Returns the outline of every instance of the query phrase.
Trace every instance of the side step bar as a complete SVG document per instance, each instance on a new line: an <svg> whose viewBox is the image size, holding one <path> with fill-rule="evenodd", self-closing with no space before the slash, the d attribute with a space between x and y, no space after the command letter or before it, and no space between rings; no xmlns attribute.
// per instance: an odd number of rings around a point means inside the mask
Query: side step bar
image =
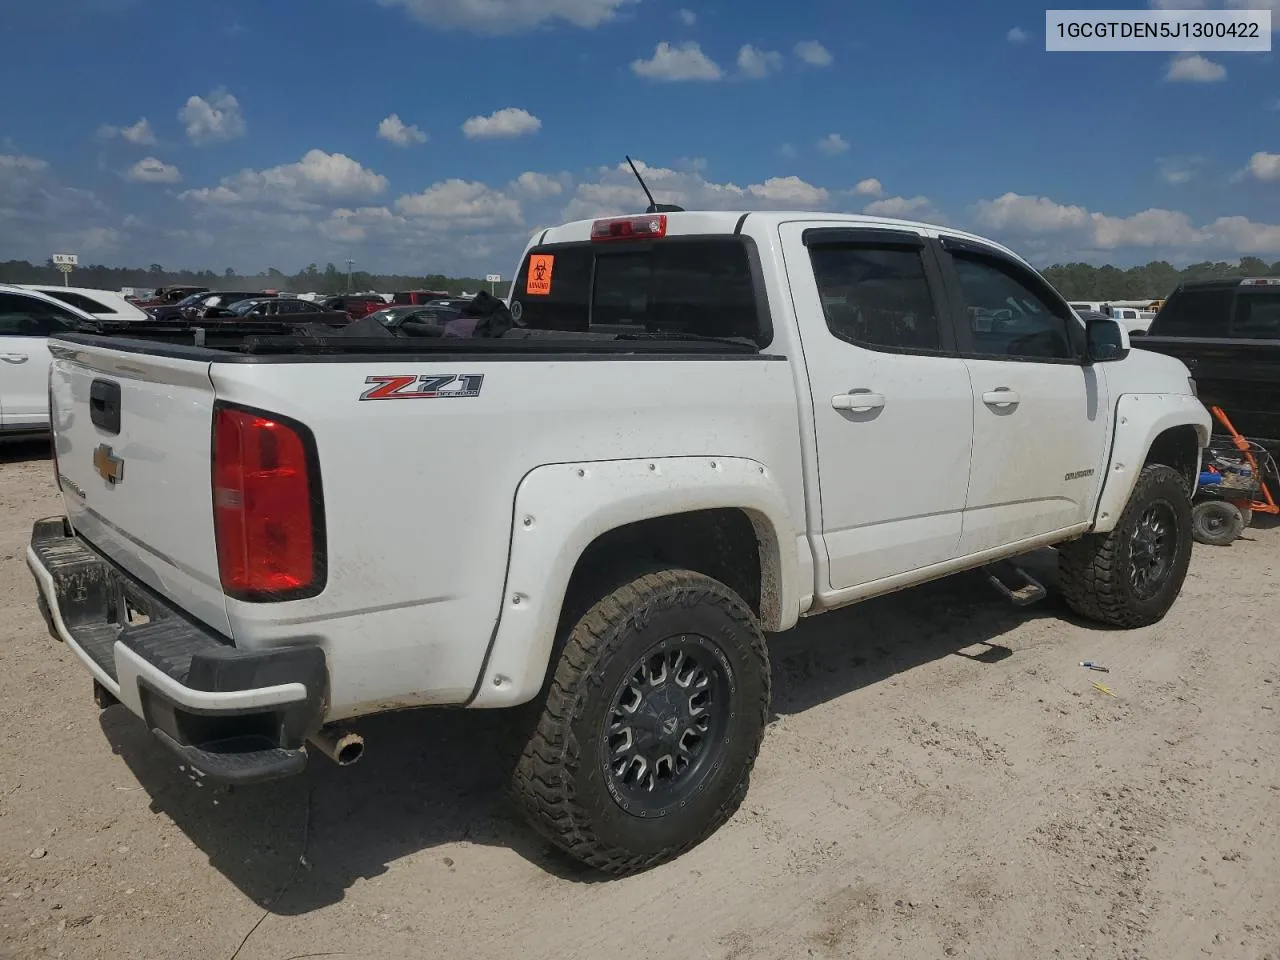
<svg viewBox="0 0 1280 960"><path fill-rule="evenodd" d="M984 566L982 570L993 587L1016 606L1028 606L1047 597L1047 589L1036 580L1023 568L1010 560L1004 560Z"/></svg>

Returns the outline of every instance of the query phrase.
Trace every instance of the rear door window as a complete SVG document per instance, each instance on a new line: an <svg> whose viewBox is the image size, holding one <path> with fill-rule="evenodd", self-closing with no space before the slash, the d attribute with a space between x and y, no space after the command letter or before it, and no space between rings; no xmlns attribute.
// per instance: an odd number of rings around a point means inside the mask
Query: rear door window
<svg viewBox="0 0 1280 960"><path fill-rule="evenodd" d="M0 293L0 336L43 337L75 328L78 320L73 314L45 301L16 294Z"/></svg>
<svg viewBox="0 0 1280 960"><path fill-rule="evenodd" d="M530 328L576 332L674 334L747 339L765 346L773 336L756 290L746 243L740 238L687 239L671 238L643 245L567 244L534 249L523 264L513 287L511 308L515 318Z"/></svg>
<svg viewBox="0 0 1280 960"><path fill-rule="evenodd" d="M940 325L919 249L883 248L860 246L821 245L810 247L810 256L828 328L838 338L857 345L895 351L939 352L942 348Z"/></svg>
<svg viewBox="0 0 1280 960"><path fill-rule="evenodd" d="M41 291L46 294L89 313L96 314L113 314L118 312L111 307L87 296L74 292L54 289Z"/></svg>

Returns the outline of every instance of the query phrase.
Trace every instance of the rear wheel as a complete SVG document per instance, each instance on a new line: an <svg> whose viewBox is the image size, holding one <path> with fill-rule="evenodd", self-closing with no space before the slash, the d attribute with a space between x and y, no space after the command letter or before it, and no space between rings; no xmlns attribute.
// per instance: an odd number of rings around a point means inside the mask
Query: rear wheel
<svg viewBox="0 0 1280 960"><path fill-rule="evenodd" d="M1186 482L1175 469L1162 465L1145 466L1113 532L1089 535L1059 548L1059 577L1066 603L1078 614L1110 625L1128 628L1144 626L1161 620L1176 600L1186 576L1193 540L1192 512Z"/></svg>
<svg viewBox="0 0 1280 960"><path fill-rule="evenodd" d="M606 872L620 874L636 872L675 858L712 834L734 813L744 796L767 721L771 672L764 640L750 610L740 598L720 582L687 570L646 574L614 590L593 605L569 631L537 724L523 749L513 777L513 795L534 827L573 857Z"/></svg>
<svg viewBox="0 0 1280 960"><path fill-rule="evenodd" d="M1242 511L1232 503L1224 501L1207 500L1196 504L1192 511L1193 533L1196 541L1205 545L1230 546L1241 534L1246 525Z"/></svg>

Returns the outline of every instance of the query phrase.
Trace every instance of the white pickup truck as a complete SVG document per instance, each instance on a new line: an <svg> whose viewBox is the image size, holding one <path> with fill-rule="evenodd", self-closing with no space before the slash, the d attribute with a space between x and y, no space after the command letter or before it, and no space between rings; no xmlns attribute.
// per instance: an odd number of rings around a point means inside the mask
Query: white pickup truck
<svg viewBox="0 0 1280 960"><path fill-rule="evenodd" d="M310 746L346 763L362 748L343 722L366 714L424 705L530 709L511 780L517 801L537 828L578 859L613 874L637 871L677 856L717 830L743 798L769 713L770 667L764 633L789 629L801 618L1048 545L1058 545L1065 601L1081 615L1124 628L1158 622L1179 595L1191 553L1190 501L1211 423L1181 362L1132 349L1113 320L1084 324L1040 276L1008 249L956 230L894 220L823 214L661 212L546 228L531 238L507 300L514 329L469 337L323 336L222 324L196 329L155 324L53 337L50 385L56 472L67 515L37 522L27 556L53 629L92 673L99 703L124 703L180 758L212 778L246 783L300 772Z"/></svg>

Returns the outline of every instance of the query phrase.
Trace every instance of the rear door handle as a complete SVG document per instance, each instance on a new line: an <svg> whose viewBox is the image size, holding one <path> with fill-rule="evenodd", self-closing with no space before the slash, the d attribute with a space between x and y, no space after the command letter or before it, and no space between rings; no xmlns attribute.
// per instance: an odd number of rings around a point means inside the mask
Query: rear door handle
<svg viewBox="0 0 1280 960"><path fill-rule="evenodd" d="M1020 396L1016 391L1005 388L1001 388L996 390L986 392L982 396L982 401L987 405L1000 407L1013 406L1017 406L1020 402Z"/></svg>
<svg viewBox="0 0 1280 960"><path fill-rule="evenodd" d="M834 409L842 411L863 412L884 407L886 402L885 398L882 394L867 392L849 393L836 395L831 398L831 404Z"/></svg>
<svg viewBox="0 0 1280 960"><path fill-rule="evenodd" d="M9 363L18 364L26 362L30 358L25 354L8 353L10 354L0 354L0 358Z"/></svg>

